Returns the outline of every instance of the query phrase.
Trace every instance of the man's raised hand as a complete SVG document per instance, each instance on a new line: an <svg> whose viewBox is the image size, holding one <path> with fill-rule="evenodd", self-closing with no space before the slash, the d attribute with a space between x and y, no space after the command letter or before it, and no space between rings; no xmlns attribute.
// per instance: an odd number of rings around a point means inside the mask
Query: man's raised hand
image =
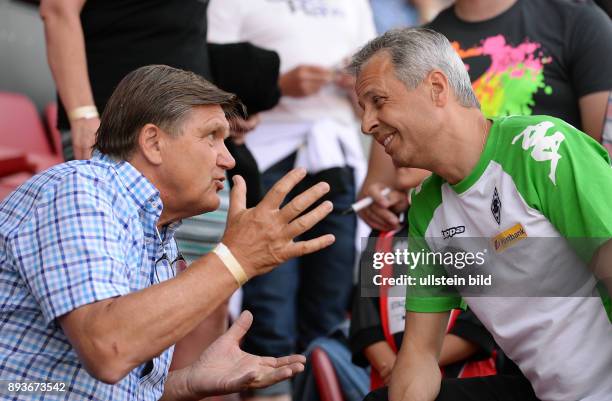
<svg viewBox="0 0 612 401"><path fill-rule="evenodd" d="M328 234L306 241L293 242L294 238L307 231L324 218L333 210L332 202L326 201L307 213L301 214L329 191L329 184L322 182L317 184L297 196L290 202L281 208L282 202L292 189L306 176L305 169L294 169L276 183L257 206L246 210L246 185L241 176L234 176L234 187L231 191L227 225L222 241L230 250L244 269L249 278L267 272L277 265L292 258L315 252L332 244L335 240L334 235Z"/></svg>

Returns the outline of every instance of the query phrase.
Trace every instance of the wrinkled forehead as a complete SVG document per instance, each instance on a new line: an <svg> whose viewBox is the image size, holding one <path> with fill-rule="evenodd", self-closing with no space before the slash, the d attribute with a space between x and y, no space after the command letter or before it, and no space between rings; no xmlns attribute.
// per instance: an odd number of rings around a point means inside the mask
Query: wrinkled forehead
<svg viewBox="0 0 612 401"><path fill-rule="evenodd" d="M191 109L187 118L184 124L184 127L189 128L194 128L200 131L204 131L209 132L218 131L226 133L229 133L230 125L225 113L220 105L203 105L201 106L196 106Z"/></svg>
<svg viewBox="0 0 612 401"><path fill-rule="evenodd" d="M386 51L379 51L364 63L356 74L356 86L355 86L358 97L369 95L372 90L385 85L387 79L394 77L395 69L390 56Z"/></svg>

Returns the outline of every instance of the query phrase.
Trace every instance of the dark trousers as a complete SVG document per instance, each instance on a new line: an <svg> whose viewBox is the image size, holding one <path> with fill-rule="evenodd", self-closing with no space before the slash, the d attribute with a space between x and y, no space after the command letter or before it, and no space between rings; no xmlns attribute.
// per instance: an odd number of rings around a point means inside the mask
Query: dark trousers
<svg viewBox="0 0 612 401"><path fill-rule="evenodd" d="M354 184L350 181L349 190L336 194L330 199L334 204L334 211L314 227L297 240L305 240L329 233L335 234L336 240L333 245L318 252L284 263L267 274L253 278L243 287L244 293L243 308L251 311L255 317L252 327L247 334L243 345L245 350L251 353L278 357L304 350L312 340L327 334L346 318L352 287L355 258L355 241L356 219L355 215L341 215L340 211L349 207L355 196ZM266 191L294 166L295 153L262 173L262 183Z"/></svg>
<svg viewBox="0 0 612 401"><path fill-rule="evenodd" d="M439 395L435 401L539 401L535 394L529 381L524 376L506 375L497 375L478 378L456 379L443 379ZM384 387L370 393L364 398L364 401L388 401L388 388Z"/></svg>

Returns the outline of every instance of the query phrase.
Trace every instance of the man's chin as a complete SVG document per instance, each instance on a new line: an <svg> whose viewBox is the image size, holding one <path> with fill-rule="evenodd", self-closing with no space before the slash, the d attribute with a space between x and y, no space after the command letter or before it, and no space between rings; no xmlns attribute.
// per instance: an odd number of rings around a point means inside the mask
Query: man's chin
<svg viewBox="0 0 612 401"><path fill-rule="evenodd" d="M202 208L203 208L200 214L202 213L206 213L211 212L217 210L220 206L220 198L216 193L213 195L209 195L206 197L206 201L203 203Z"/></svg>
<svg viewBox="0 0 612 401"><path fill-rule="evenodd" d="M401 160L400 160L395 157L391 156L391 159L393 164L395 168L410 167L406 164Z"/></svg>
<svg viewBox="0 0 612 401"><path fill-rule="evenodd" d="M217 194L212 195L208 192L204 197L203 202L199 203L197 206L190 210L190 217L191 217L215 211L220 207L220 198Z"/></svg>

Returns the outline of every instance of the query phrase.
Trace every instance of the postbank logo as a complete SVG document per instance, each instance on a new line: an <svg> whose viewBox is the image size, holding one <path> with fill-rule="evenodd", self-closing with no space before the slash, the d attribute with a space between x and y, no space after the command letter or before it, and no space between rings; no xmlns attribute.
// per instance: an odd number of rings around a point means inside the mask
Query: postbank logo
<svg viewBox="0 0 612 401"><path fill-rule="evenodd" d="M519 222L517 224L502 232L493 238L492 240L495 251L499 253L502 252L514 244L528 237L523 227Z"/></svg>

